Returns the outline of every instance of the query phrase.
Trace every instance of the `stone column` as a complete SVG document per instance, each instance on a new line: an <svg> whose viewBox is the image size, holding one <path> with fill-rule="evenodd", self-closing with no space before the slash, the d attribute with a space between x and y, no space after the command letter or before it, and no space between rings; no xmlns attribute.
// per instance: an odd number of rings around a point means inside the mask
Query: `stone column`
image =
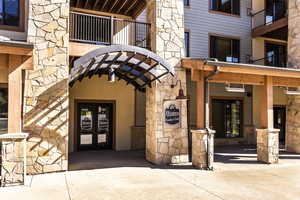
<svg viewBox="0 0 300 200"><path fill-rule="evenodd" d="M289 22L288 27L289 31L288 36L288 68L300 68L300 44L299 46L300 38L300 2L296 0L289 0ZM286 125L286 150L290 152L300 153L300 120L299 122L300 116L300 96L288 96L287 116Z"/></svg>
<svg viewBox="0 0 300 200"><path fill-rule="evenodd" d="M202 129L200 130L192 130L192 163L194 167L201 169L213 169L214 155L214 137L215 131L211 130Z"/></svg>
<svg viewBox="0 0 300 200"><path fill-rule="evenodd" d="M28 160L27 164L29 173L42 173L67 170L67 166L68 123L68 94L69 56L68 52L69 42L69 0L29 0L28 41L34 44L34 50L33 54L34 62L34 71L26 71L25 80L24 103L24 130L30 134L28 141Z"/></svg>
<svg viewBox="0 0 300 200"><path fill-rule="evenodd" d="M153 51L166 60L175 68L175 76L174 78L170 76L163 78L162 83L156 82L152 83L152 88L147 88L146 97L146 157L148 161L157 164L164 164L184 162L188 162L188 137L187 114L187 101L181 101L181 127L176 129L165 129L163 125L163 115L164 117L163 104L164 100L176 99L181 84L181 86L186 95L186 75L185 71L181 66L181 59L184 55L184 11L183 0L149 0L147 3L147 14L148 22L151 23L151 47ZM182 81L175 88L171 88L170 85L178 80Z"/></svg>
<svg viewBox="0 0 300 200"><path fill-rule="evenodd" d="M280 130L278 129L257 129L257 151L258 161L259 161L270 164L278 163L279 157L279 134Z"/></svg>

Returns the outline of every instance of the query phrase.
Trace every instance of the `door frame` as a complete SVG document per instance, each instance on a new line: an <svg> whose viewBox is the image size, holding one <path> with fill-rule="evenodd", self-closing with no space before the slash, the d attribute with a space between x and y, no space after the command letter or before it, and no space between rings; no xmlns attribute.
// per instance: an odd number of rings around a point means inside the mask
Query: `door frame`
<svg viewBox="0 0 300 200"><path fill-rule="evenodd" d="M112 104L113 123L112 128L113 129L112 132L113 136L112 137L112 149L115 150L116 150L116 100L100 100L82 99L75 99L74 102L74 130L74 149L77 151L79 151L79 136L77 118L78 118L77 113L78 115L78 107L79 103L99 103L99 104L103 103Z"/></svg>
<svg viewBox="0 0 300 200"><path fill-rule="evenodd" d="M275 107L280 108L284 108L285 110L285 134L284 132L285 136L285 141L284 142L288 141L287 140L287 105L279 104L274 104L273 107L273 114L274 112L274 108L277 108ZM273 120L275 120L274 118Z"/></svg>
<svg viewBox="0 0 300 200"><path fill-rule="evenodd" d="M212 128L213 123L212 121L212 117L213 111L212 106L213 100L237 100L242 102L241 113L242 113L240 118L241 122L241 133L240 137L234 138L217 138L220 139L230 139L228 140L237 139L243 139L245 134L244 133L244 100L245 100L244 97L232 96L210 96L209 105L209 113L210 122L209 126Z"/></svg>

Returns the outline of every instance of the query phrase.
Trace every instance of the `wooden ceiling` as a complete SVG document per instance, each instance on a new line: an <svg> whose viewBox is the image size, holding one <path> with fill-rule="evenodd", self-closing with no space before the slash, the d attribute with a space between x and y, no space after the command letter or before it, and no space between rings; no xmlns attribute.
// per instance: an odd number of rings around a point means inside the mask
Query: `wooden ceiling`
<svg viewBox="0 0 300 200"><path fill-rule="evenodd" d="M99 11L129 16L135 18L145 9L147 0L71 0L71 7L80 8Z"/></svg>

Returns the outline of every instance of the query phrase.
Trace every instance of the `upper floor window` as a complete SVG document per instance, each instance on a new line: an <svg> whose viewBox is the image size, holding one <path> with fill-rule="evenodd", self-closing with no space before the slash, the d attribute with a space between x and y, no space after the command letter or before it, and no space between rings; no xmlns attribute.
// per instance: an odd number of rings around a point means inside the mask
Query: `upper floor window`
<svg viewBox="0 0 300 200"><path fill-rule="evenodd" d="M240 0L211 0L211 8L209 9L216 11L222 12L235 15L240 15Z"/></svg>
<svg viewBox="0 0 300 200"><path fill-rule="evenodd" d="M184 6L190 6L190 0L184 0Z"/></svg>
<svg viewBox="0 0 300 200"><path fill-rule="evenodd" d="M23 13L24 7L24 0L0 0L0 28L8 29L10 28L14 29L21 27L21 18L22 18L21 14Z"/></svg>
<svg viewBox="0 0 300 200"><path fill-rule="evenodd" d="M190 33L189 32L185 32L184 38L185 40L185 56L188 57L190 56Z"/></svg>
<svg viewBox="0 0 300 200"><path fill-rule="evenodd" d="M240 62L240 41L237 39L226 38L224 37L210 36L210 57L218 59L219 61L232 62L236 63Z"/></svg>

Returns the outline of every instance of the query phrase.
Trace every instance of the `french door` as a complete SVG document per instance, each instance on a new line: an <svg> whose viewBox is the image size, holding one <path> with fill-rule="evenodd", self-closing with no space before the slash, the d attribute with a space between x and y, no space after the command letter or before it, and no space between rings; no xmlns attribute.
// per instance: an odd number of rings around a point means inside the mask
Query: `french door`
<svg viewBox="0 0 300 200"><path fill-rule="evenodd" d="M114 112L113 114L114 107L113 103L95 103L81 102L77 104L77 123L78 145L78 150L95 150L108 149L112 149L113 143L113 118Z"/></svg>

